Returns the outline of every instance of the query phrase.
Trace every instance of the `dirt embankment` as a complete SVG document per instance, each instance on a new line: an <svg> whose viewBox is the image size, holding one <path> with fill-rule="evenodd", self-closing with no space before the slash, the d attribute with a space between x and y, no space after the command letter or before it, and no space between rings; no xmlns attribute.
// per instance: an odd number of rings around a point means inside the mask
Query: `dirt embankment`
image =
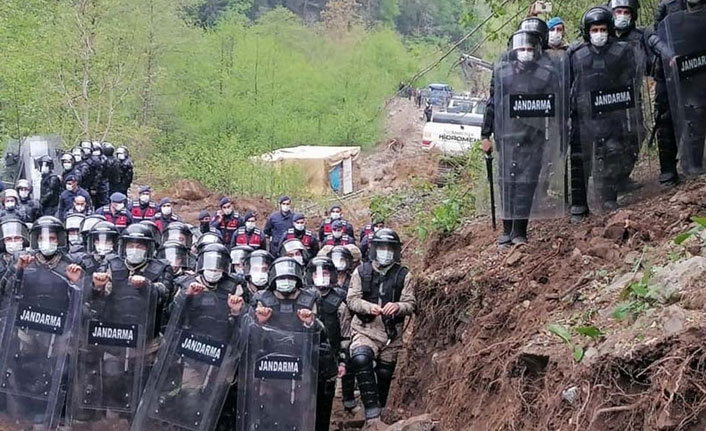
<svg viewBox="0 0 706 431"><path fill-rule="evenodd" d="M576 226L563 219L531 223L530 243L524 247L500 250L495 244L496 235L482 219L448 238L437 238L428 246L417 289L419 307L404 360L399 364L388 421L429 411L440 418L444 429L461 431L534 430L703 430L706 426L706 294L706 261L701 239L695 238L684 246L673 245L673 237L689 228L690 218L706 210L706 179L691 182L608 215L594 216ZM569 345L547 331L550 324L559 324L568 329L591 326L601 332L591 338L574 333ZM618 315L617 304L632 304L628 312ZM572 347L581 352L581 363L572 358ZM637 288L640 280L652 296ZM652 298L668 290L662 299Z"/></svg>

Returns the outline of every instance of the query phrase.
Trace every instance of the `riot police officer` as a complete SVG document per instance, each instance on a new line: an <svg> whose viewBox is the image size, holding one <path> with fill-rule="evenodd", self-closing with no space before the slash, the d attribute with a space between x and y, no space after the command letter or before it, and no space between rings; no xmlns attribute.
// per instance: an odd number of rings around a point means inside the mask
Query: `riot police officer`
<svg viewBox="0 0 706 431"><path fill-rule="evenodd" d="M31 253L21 253L8 270L7 287L13 292L8 309L14 314L5 329L2 341L5 357L9 359L3 362L0 372L0 384L3 393L7 394L7 414L13 422L32 424L35 429L49 429L51 425L58 423L62 399L62 378L68 371L68 357L76 352L71 341L75 336L82 298L78 286L84 271L65 254L66 234L60 220L50 216L43 216L33 224L30 235Z"/></svg>
<svg viewBox="0 0 706 431"><path fill-rule="evenodd" d="M120 178L121 174L120 169L120 163L115 156L115 148L111 143L103 143L103 153L104 175L108 183L108 195L120 191Z"/></svg>
<svg viewBox="0 0 706 431"><path fill-rule="evenodd" d="M3 208L0 212L0 221L12 219L17 219L28 223L28 218L22 207L19 206L19 195L15 189L5 189L3 193Z"/></svg>
<svg viewBox="0 0 706 431"><path fill-rule="evenodd" d="M39 159L39 167L42 178L40 185L40 199L39 199L44 215L54 215L56 209L59 204L59 198L62 191L62 182L58 175L53 173L54 165L53 159L50 156L46 155Z"/></svg>
<svg viewBox="0 0 706 431"><path fill-rule="evenodd" d="M85 240L81 234L81 226L86 217L81 214L69 214L64 221L70 252L82 251Z"/></svg>
<svg viewBox="0 0 706 431"><path fill-rule="evenodd" d="M245 281L245 273L248 259L250 255L254 250L252 247L245 245L234 246L230 251L231 265L230 272L234 278L242 277L242 281Z"/></svg>
<svg viewBox="0 0 706 431"><path fill-rule="evenodd" d="M366 425L373 428L379 425L381 410L385 406L399 351L402 345L402 334L405 318L415 312L416 306L412 277L408 269L400 263L401 253L401 242L396 232L386 228L376 232L370 246L370 254L371 262L364 262L353 273L346 303L353 314L352 325L353 334L350 348L351 360L365 410Z"/></svg>
<svg viewBox="0 0 706 431"><path fill-rule="evenodd" d="M161 236L161 243L165 243L169 241L176 241L183 245L188 249L190 249L193 243L193 234L189 226L179 221L170 223L162 233Z"/></svg>
<svg viewBox="0 0 706 431"><path fill-rule="evenodd" d="M69 175L80 176L76 169L76 161L74 157L71 153L66 153L61 156L60 160L62 169L61 177L65 178Z"/></svg>
<svg viewBox="0 0 706 431"><path fill-rule="evenodd" d="M335 265L337 276L336 284L347 292L349 287L350 280L352 273L355 268L353 264L353 257L351 251L345 246L333 246L328 254L328 256L334 265Z"/></svg>
<svg viewBox="0 0 706 431"><path fill-rule="evenodd" d="M116 157L119 163L118 167L119 169L120 177L118 186L116 187L116 191L127 195L128 190L132 184L133 178L133 163L130 158L128 148L121 146L116 149Z"/></svg>
<svg viewBox="0 0 706 431"><path fill-rule="evenodd" d="M301 241L297 239L291 239L283 241L281 246L279 256L282 257L290 257L296 260L302 267L306 267L311 256L309 256L308 252Z"/></svg>
<svg viewBox="0 0 706 431"><path fill-rule="evenodd" d="M157 257L160 259L168 261L172 269L175 279L182 276L192 274L194 270L191 259L191 255L188 248L182 243L174 240L168 240L163 242L158 252Z"/></svg>
<svg viewBox="0 0 706 431"><path fill-rule="evenodd" d="M342 378L346 373L347 346L344 347L344 326L348 325L349 316L348 309L345 303L346 292L338 287L336 282L337 278L336 269L332 260L326 257L316 257L310 261L307 267L307 284L315 288L319 293L319 298L317 302L318 316L326 330L327 338L338 365L337 377ZM335 392L336 380L335 376L328 379L319 379L317 395L317 408L316 431L328 431Z"/></svg>
<svg viewBox="0 0 706 431"><path fill-rule="evenodd" d="M26 222L32 223L44 214L40 203L36 200L32 198L32 185L27 179L21 179L17 181L16 187L19 197L18 207L26 214Z"/></svg>
<svg viewBox="0 0 706 431"><path fill-rule="evenodd" d="M582 20L582 31L584 42L571 47L569 51L572 74L572 129L572 162L582 166L583 174L581 179L572 168L572 215L578 218L587 213L589 205L594 212L609 211L616 208L619 186L625 183L625 164L634 159L634 152L641 142L642 120L641 102L639 92L642 75L641 61L635 57L635 49L629 43L613 40L613 15L610 9L601 6L588 9ZM582 160L574 160L579 154Z"/></svg>
<svg viewBox="0 0 706 431"><path fill-rule="evenodd" d="M84 253L77 254L76 258L81 264L89 280L93 280L93 275L104 262L108 256L116 254L118 250L119 234L118 230L112 223L105 221L97 221L86 234L86 245Z"/></svg>
<svg viewBox="0 0 706 431"><path fill-rule="evenodd" d="M267 288L269 284L269 270L275 258L268 252L264 250L255 250L249 254L245 263L244 273L246 277L249 296L251 299L250 303L253 307L255 304L252 300L256 293Z"/></svg>

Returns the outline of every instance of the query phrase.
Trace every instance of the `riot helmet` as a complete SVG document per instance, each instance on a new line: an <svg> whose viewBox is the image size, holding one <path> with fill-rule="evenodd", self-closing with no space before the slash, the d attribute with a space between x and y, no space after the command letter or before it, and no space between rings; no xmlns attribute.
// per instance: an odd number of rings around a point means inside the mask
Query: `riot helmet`
<svg viewBox="0 0 706 431"><path fill-rule="evenodd" d="M19 199L19 195L16 190L12 189L4 189L3 203L5 210L15 210L20 201Z"/></svg>
<svg viewBox="0 0 706 431"><path fill-rule="evenodd" d="M270 289L285 295L291 294L295 289L303 287L303 266L296 260L290 257L280 257L273 262L269 272L269 277Z"/></svg>
<svg viewBox="0 0 706 431"><path fill-rule="evenodd" d="M72 170L75 164L75 160L74 158L71 154L67 153L66 153L62 155L60 160L64 171L67 171Z"/></svg>
<svg viewBox="0 0 706 431"><path fill-rule="evenodd" d="M42 216L33 224L30 233L30 246L32 250L39 251L43 256L48 257L54 256L60 248L65 248L67 244L67 238L65 229L61 221L54 217L50 216Z"/></svg>
<svg viewBox="0 0 706 431"><path fill-rule="evenodd" d="M536 33L527 31L517 31L511 36L509 44L510 55L510 59L525 63L538 60L541 56L542 52L542 48L540 39Z"/></svg>
<svg viewBox="0 0 706 431"><path fill-rule="evenodd" d="M76 147L71 150L71 154L74 159L74 163L78 163L82 161L83 159L83 152L80 147Z"/></svg>
<svg viewBox="0 0 706 431"><path fill-rule="evenodd" d="M221 236L220 232L214 231L209 231L202 234L198 239L196 243L196 248L198 252L204 245L212 244L223 244L222 236Z"/></svg>
<svg viewBox="0 0 706 431"><path fill-rule="evenodd" d="M589 9L584 15L582 19L581 31L583 38L586 42L591 42L590 28L594 25L607 25L607 34L613 34L614 32L613 14L606 6L597 6Z"/></svg>
<svg viewBox="0 0 706 431"><path fill-rule="evenodd" d="M36 160L37 167L41 174L44 175L48 174L52 172L54 168L54 162L51 156L45 154Z"/></svg>
<svg viewBox="0 0 706 431"><path fill-rule="evenodd" d="M264 250L255 250L247 257L245 268L245 272L249 277L251 283L259 289L265 288L268 284L269 280L269 271L274 259L270 253Z"/></svg>
<svg viewBox="0 0 706 431"><path fill-rule="evenodd" d="M153 233L148 225L141 223L129 225L123 232L120 237L119 246L119 252L121 257L125 259L126 263L133 266L138 266L148 261L154 255L155 249L155 242Z"/></svg>
<svg viewBox="0 0 706 431"><path fill-rule="evenodd" d="M123 161L121 160L126 160L129 156L129 152L127 148L123 146L119 146L116 150L115 154L117 159Z"/></svg>
<svg viewBox="0 0 706 431"><path fill-rule="evenodd" d="M98 223L102 221L106 221L106 219L103 215L95 214L91 214L93 215L86 216L82 222L80 228L80 232L84 238L84 241L87 241L88 235L91 229Z"/></svg>
<svg viewBox="0 0 706 431"><path fill-rule="evenodd" d="M21 200L25 200L29 198L33 188L30 182L26 179L21 179L17 181L16 188L17 191Z"/></svg>
<svg viewBox="0 0 706 431"><path fill-rule="evenodd" d="M100 157L103 153L103 148L100 142L96 141L92 141L91 148L93 157L94 156Z"/></svg>
<svg viewBox="0 0 706 431"><path fill-rule="evenodd" d="M316 257L310 261L307 267L307 285L312 286L321 291L325 292L332 287L336 285L338 277L336 267L331 259L327 257Z"/></svg>
<svg viewBox="0 0 706 431"><path fill-rule="evenodd" d="M79 146L82 152L82 157L84 160L91 156L92 152L92 142L90 141L81 141Z"/></svg>
<svg viewBox="0 0 706 431"><path fill-rule="evenodd" d="M172 241L164 241L158 252L157 257L164 260L168 261L174 273L178 273L183 269L191 268L191 257L188 248L180 242L171 240Z"/></svg>
<svg viewBox="0 0 706 431"><path fill-rule="evenodd" d="M374 235L369 248L369 259L377 263L382 266L387 266L395 262L399 262L401 258L401 242L397 233L393 229L385 228L377 231Z"/></svg>
<svg viewBox="0 0 706 431"><path fill-rule="evenodd" d="M226 247L221 244L210 244L203 247L199 252L197 259L196 271L202 275L204 280L208 283L214 284L221 280L224 274L228 272L230 268L231 262L230 256Z"/></svg>
<svg viewBox="0 0 706 431"><path fill-rule="evenodd" d="M231 272L238 274L243 274L245 271L246 263L249 256L253 251L252 247L244 245L234 247L230 250L231 266Z"/></svg>
<svg viewBox="0 0 706 431"><path fill-rule="evenodd" d="M169 241L176 241L182 243L185 247L190 248L192 245L193 238L193 234L191 230L185 223L181 222L172 222L167 226L166 230L162 233L161 238L161 242L165 243Z"/></svg>
<svg viewBox="0 0 706 431"><path fill-rule="evenodd" d="M103 154L108 157L110 157L114 155L115 149L113 145L111 143L105 142L102 147L103 147Z"/></svg>
<svg viewBox="0 0 706 431"><path fill-rule="evenodd" d="M629 9L631 16L631 23L634 27L639 16L639 11L640 7L639 0L610 0L610 7L615 15L616 9L620 8Z"/></svg>
<svg viewBox="0 0 706 431"><path fill-rule="evenodd" d="M137 224L143 224L149 228L154 240L155 244L155 250L161 246L162 240L162 234L159 228L156 223L150 220L142 220Z"/></svg>
<svg viewBox="0 0 706 431"><path fill-rule="evenodd" d="M549 31L546 22L540 18L536 17L527 17L522 20L519 26L518 31L525 31L529 32L534 33L539 36L540 46L545 49L548 45L548 35Z"/></svg>
<svg viewBox="0 0 706 431"><path fill-rule="evenodd" d="M0 241L0 251L9 253L10 254L18 253L29 246L29 232L25 223L17 219L9 219L0 223L0 231L2 234L2 241Z"/></svg>
<svg viewBox="0 0 706 431"><path fill-rule="evenodd" d="M120 235L118 229L113 223L106 221L99 221L93 225L87 235L87 251L91 254L103 256L114 253L118 250L119 237Z"/></svg>
<svg viewBox="0 0 706 431"><path fill-rule="evenodd" d="M81 226L85 218L85 215L77 213L73 213L66 216L65 221L65 226L69 243L71 245L79 245L83 243L83 238L81 235Z"/></svg>
<svg viewBox="0 0 706 431"><path fill-rule="evenodd" d="M337 271L346 272L351 270L353 265L353 258L352 254L348 248L344 246L334 246L328 254Z"/></svg>
<svg viewBox="0 0 706 431"><path fill-rule="evenodd" d="M304 245L299 239L295 238L291 238L284 241L280 247L280 257L291 257L296 260L299 264L303 266L307 263L309 258L308 251Z"/></svg>

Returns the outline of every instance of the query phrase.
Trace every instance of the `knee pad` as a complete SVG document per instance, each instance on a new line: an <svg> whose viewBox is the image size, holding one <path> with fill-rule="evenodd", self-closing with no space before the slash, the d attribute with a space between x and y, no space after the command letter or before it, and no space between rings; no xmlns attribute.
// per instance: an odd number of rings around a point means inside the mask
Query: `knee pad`
<svg viewBox="0 0 706 431"><path fill-rule="evenodd" d="M396 362L389 362L379 361L375 369L378 379L392 380L393 376L396 366Z"/></svg>
<svg viewBox="0 0 706 431"><path fill-rule="evenodd" d="M352 366L354 370L359 370L372 369L375 355L373 351L370 347L366 346L360 346L351 350L351 357L350 361Z"/></svg>

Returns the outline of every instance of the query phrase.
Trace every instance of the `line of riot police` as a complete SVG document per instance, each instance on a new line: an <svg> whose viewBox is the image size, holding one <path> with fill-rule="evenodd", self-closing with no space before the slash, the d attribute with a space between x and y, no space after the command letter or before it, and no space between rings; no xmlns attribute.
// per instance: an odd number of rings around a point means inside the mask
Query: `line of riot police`
<svg viewBox="0 0 706 431"><path fill-rule="evenodd" d="M354 228L340 220L340 205L331 209L334 220L324 220L321 230L323 247L314 248L315 236L305 228L305 216L278 212L293 221L277 239L262 235L256 245L251 234L243 244L239 237L253 232L255 217L247 213L226 244L222 231L232 228L217 217L203 231L177 220L161 225L143 216L123 226L104 214L85 214L67 211L64 222L53 216L40 216L30 226L17 216L0 220L0 346L0 423L24 429L56 429L62 425L75 429L187 430L328 429L337 381L342 381L343 405L349 412L357 408L354 388L358 387L369 430L379 428L401 344L405 318L415 312L416 302L410 273L401 263L401 240L378 220L360 231L368 252L364 257L356 245L342 241ZM138 198L140 211L152 208L148 200ZM223 215L228 213L229 202L222 201ZM161 211L172 203L162 201Z"/></svg>
<svg viewBox="0 0 706 431"><path fill-rule="evenodd" d="M495 65L482 132L482 149L491 157L494 148L497 154L497 186L503 230L498 240L499 245L522 244L527 241L528 219L533 218L555 218L564 216L566 203L570 201L571 221L578 222L589 214L616 210L619 196L631 193L640 187L633 172L643 143L657 139L661 172L658 180L664 185L678 184L677 160L686 176L704 173L704 147L706 143L706 56L700 39L706 26L706 3L702 0L662 0L657 8L654 29L640 29L635 26L640 8L638 0L611 0L608 6L595 6L586 11L580 24L582 40L567 46L563 41L564 23L558 16L547 23L536 17L525 18L510 39L507 50ZM642 108L650 88L644 84L645 76L652 76L656 83L655 124L651 138L647 139Z"/></svg>

